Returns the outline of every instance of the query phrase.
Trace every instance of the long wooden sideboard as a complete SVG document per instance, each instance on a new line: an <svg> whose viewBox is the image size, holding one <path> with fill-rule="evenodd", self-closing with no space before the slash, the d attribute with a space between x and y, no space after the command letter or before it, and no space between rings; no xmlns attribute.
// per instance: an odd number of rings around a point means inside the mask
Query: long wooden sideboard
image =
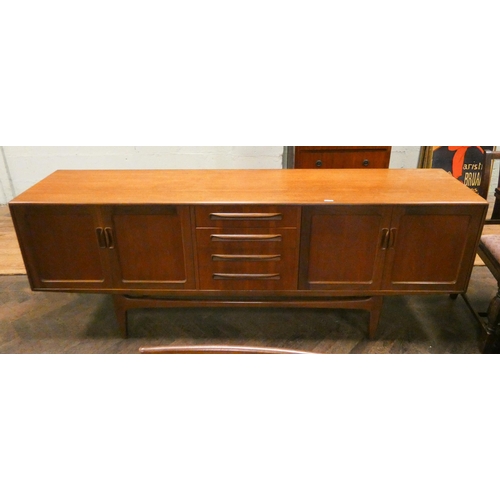
<svg viewBox="0 0 500 500"><path fill-rule="evenodd" d="M229 306L359 308L370 312L369 337L375 336L384 295L437 293L458 294L467 289L487 208L486 201L440 169L262 170L113 170L57 171L11 201L9 205L32 290L39 291L113 293L116 315L123 334L127 335L127 310L134 308L197 306Z"/></svg>

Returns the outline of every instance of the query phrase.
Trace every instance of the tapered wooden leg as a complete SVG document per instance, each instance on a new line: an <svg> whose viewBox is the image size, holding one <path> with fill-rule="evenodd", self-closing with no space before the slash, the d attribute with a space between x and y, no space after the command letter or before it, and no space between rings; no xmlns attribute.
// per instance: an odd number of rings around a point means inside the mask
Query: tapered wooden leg
<svg viewBox="0 0 500 500"><path fill-rule="evenodd" d="M128 338L127 325L127 312L126 301L125 297L118 295L113 295L115 313L119 328L123 338Z"/></svg>
<svg viewBox="0 0 500 500"><path fill-rule="evenodd" d="M371 298L372 303L372 307L369 311L370 315L369 326L369 333L368 335L370 340L375 339L378 327L381 311L383 303L383 296L375 296Z"/></svg>

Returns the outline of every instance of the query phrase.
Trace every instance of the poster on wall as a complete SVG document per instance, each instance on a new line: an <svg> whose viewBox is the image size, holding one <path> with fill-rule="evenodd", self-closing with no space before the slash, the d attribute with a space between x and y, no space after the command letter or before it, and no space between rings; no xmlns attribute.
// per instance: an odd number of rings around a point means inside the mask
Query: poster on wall
<svg viewBox="0 0 500 500"><path fill-rule="evenodd" d="M440 168L448 172L468 187L486 199L488 187L483 181L485 178L484 165L485 167L485 152L494 150L494 146L429 146L424 154L423 168Z"/></svg>

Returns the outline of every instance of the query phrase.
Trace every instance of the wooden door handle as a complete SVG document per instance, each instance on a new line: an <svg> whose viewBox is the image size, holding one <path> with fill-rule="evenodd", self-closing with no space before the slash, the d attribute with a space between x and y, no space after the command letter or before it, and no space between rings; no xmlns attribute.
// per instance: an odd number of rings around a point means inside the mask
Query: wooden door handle
<svg viewBox="0 0 500 500"><path fill-rule="evenodd" d="M382 233L381 242L381 248L384 250L388 249L390 231L388 228L384 228L381 232Z"/></svg>
<svg viewBox="0 0 500 500"><path fill-rule="evenodd" d="M112 249L114 248L114 243L112 230L110 227L106 227L104 230L104 232L106 243L107 248Z"/></svg>
<svg viewBox="0 0 500 500"><path fill-rule="evenodd" d="M388 248L393 248L395 243L397 230L396 228L391 228L389 233Z"/></svg>
<svg viewBox="0 0 500 500"><path fill-rule="evenodd" d="M99 227L94 231L96 231L96 235L98 240L99 247L101 248L105 248L107 247L107 243L104 235L104 231L103 228Z"/></svg>

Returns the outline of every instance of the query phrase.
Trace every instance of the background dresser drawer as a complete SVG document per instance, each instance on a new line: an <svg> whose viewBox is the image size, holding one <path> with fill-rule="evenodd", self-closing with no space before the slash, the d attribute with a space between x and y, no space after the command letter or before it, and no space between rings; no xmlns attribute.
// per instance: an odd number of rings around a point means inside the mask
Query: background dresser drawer
<svg viewBox="0 0 500 500"><path fill-rule="evenodd" d="M220 205L198 206L195 209L197 227L240 227L244 228L255 227L298 227L300 218L300 208L291 206L269 205Z"/></svg>
<svg viewBox="0 0 500 500"><path fill-rule="evenodd" d="M363 168L388 168L390 160L391 147L377 146L370 147L368 146L357 147L351 146L342 147L338 146L331 146L327 147L315 146L307 147L305 146L295 147L295 163L294 168L312 169L323 168L332 169Z"/></svg>
<svg viewBox="0 0 500 500"><path fill-rule="evenodd" d="M223 229L196 229L198 265L200 288L206 290L297 290L298 271L298 231L294 229L284 228L277 230L261 228L253 230L247 228Z"/></svg>

